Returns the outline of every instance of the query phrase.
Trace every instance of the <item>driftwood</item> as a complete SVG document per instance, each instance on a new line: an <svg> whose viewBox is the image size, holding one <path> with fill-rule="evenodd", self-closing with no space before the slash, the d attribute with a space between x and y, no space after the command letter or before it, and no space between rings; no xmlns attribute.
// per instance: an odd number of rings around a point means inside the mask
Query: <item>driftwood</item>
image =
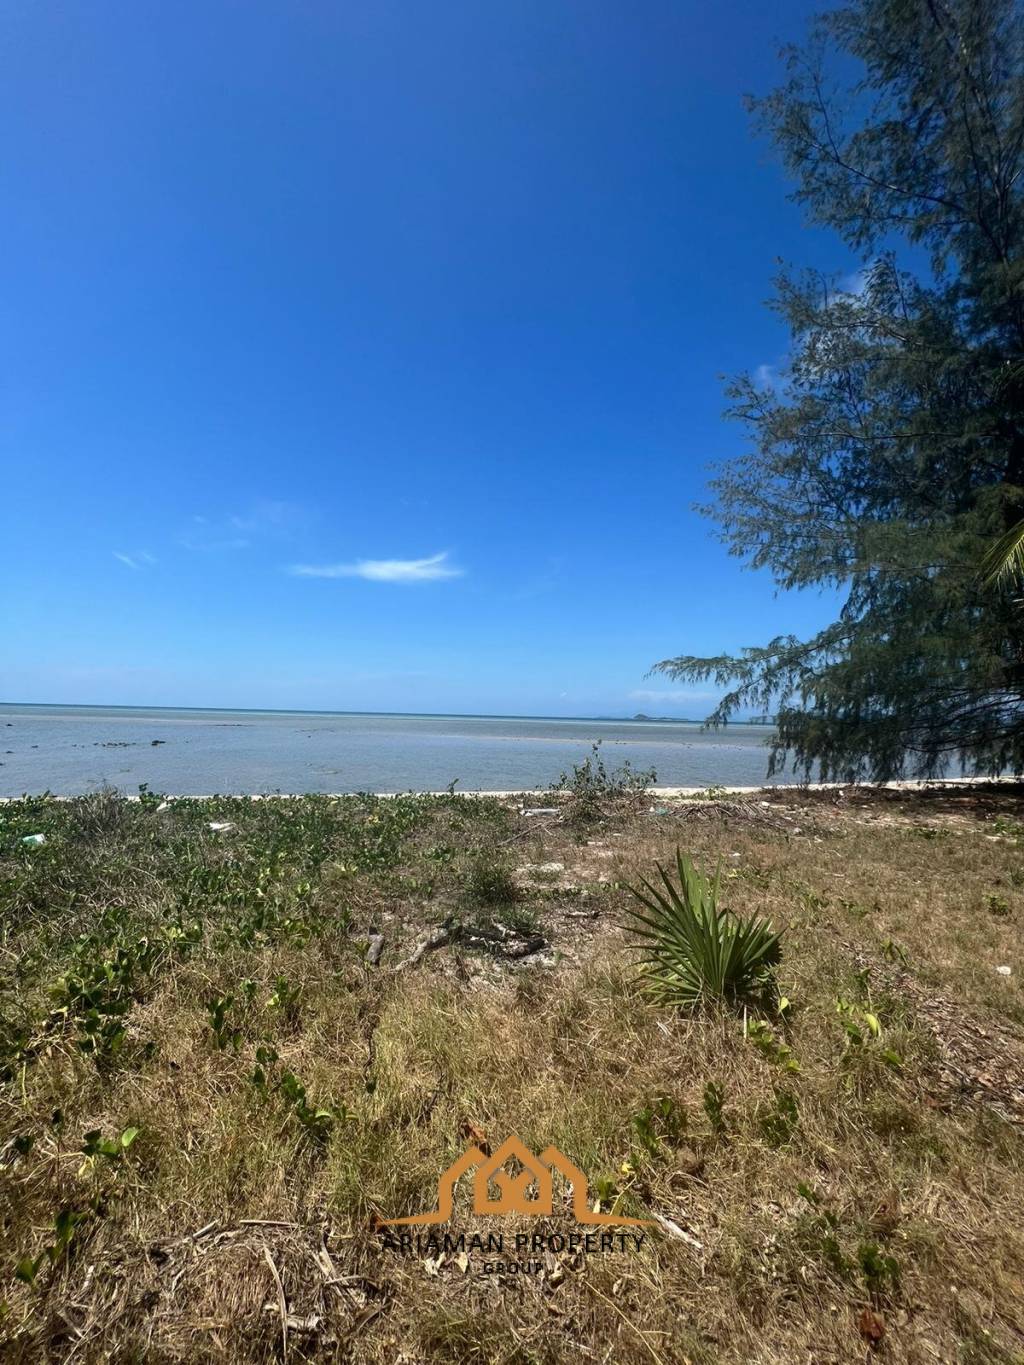
<svg viewBox="0 0 1024 1365"><path fill-rule="evenodd" d="M372 931L369 936L366 958L367 963L374 966L379 965L380 959L384 950L385 942L383 935L376 931Z"/></svg>
<svg viewBox="0 0 1024 1365"><path fill-rule="evenodd" d="M447 927L443 927L430 937L422 941L410 957L403 962L398 964L393 970L397 973L418 964L427 953L445 946L451 941L451 935Z"/></svg>
<svg viewBox="0 0 1024 1365"><path fill-rule="evenodd" d="M743 823L759 828L795 833L798 822L794 815L783 813L766 803L744 799L728 798L693 798L674 804L667 813L686 823L718 821L725 823Z"/></svg>
<svg viewBox="0 0 1024 1365"><path fill-rule="evenodd" d="M541 934L518 935L502 926L497 925L486 928L466 929L445 925L428 938L421 941L411 956L393 969L396 974L417 965L430 952L452 944L459 944L484 950L495 955L511 959L520 959L530 956L548 945L548 940Z"/></svg>
<svg viewBox="0 0 1024 1365"><path fill-rule="evenodd" d="M687 1244L697 1250L703 1250L703 1244L679 1225L676 1221L654 1210L653 1218L662 1229L670 1236Z"/></svg>

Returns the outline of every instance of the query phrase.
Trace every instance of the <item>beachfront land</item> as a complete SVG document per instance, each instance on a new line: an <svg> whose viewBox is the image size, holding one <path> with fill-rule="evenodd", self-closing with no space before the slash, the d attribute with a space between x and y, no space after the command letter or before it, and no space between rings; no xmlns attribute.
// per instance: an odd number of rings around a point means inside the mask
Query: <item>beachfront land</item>
<svg viewBox="0 0 1024 1365"><path fill-rule="evenodd" d="M776 791L749 798L669 799L643 792L581 802L568 794L527 801L434 797L140 800L101 794L65 802L36 797L0 807L0 1210L0 1349L4 1360L619 1362L1010 1362L1024 1359L1024 962L1024 798L1012 788L926 794ZM713 1008L688 1015L650 1003L635 977L626 887L680 847L708 866L722 860L725 902L741 914L764 913L785 930L776 998L759 1008ZM621 1242L583 1244L563 1185L552 1215L539 1220L475 1215L462 1191L451 1220L403 1253L381 1220L434 1209L440 1175L472 1141L493 1149L514 1133L535 1153L552 1144L587 1175L592 1209L655 1221Z"/></svg>

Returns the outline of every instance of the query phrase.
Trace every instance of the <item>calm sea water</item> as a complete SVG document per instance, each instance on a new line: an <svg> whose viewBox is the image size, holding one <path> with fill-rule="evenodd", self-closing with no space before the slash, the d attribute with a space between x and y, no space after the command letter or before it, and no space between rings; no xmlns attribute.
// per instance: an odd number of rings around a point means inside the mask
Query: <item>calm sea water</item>
<svg viewBox="0 0 1024 1365"><path fill-rule="evenodd" d="M614 768L627 759L637 769L655 768L660 786L756 785L765 781L769 729L743 725L712 733L685 723L332 713L310 713L33 706L0 704L0 796L48 791L66 795L86 792L106 783L133 794L143 782L155 791L178 794L440 790L456 779L460 789L507 790L546 787L574 763L582 762L599 739L606 764Z"/></svg>

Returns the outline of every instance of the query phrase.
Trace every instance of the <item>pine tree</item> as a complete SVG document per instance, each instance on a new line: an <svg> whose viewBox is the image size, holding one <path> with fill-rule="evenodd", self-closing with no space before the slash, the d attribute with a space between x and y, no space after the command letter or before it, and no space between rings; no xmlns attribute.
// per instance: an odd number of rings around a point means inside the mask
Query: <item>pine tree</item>
<svg viewBox="0 0 1024 1365"><path fill-rule="evenodd" d="M767 388L744 376L730 384L731 413L747 425L752 448L718 471L709 508L733 553L771 572L781 588L839 587L845 599L837 620L812 638L781 637L733 656L668 658L655 668L678 680L712 680L730 689L709 722L722 724L742 706L777 712L778 739L770 764L841 779L935 774L953 759L978 772L1024 771L1024 611L1012 584L981 571L987 549L1024 518L1024 13L1015 0L860 0L815 22L807 48L785 53L788 78L779 90L751 104L758 126L770 135L796 185L794 196L812 221L832 227L866 264L860 278L841 287L809 274L787 273L778 280L777 306L792 334L791 358L778 386ZM905 269L908 244L923 268Z"/></svg>

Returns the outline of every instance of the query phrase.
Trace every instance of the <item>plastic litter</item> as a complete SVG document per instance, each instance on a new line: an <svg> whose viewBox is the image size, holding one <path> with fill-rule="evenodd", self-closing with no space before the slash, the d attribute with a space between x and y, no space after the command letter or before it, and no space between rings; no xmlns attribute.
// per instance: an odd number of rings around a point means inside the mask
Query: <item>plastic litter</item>
<svg viewBox="0 0 1024 1365"><path fill-rule="evenodd" d="M656 816L663 816L671 814L669 807L661 805L663 806L657 806L650 808L649 813Z"/></svg>
<svg viewBox="0 0 1024 1365"><path fill-rule="evenodd" d="M46 835L42 833L37 833L23 836L21 842L30 846L38 846L46 843Z"/></svg>
<svg viewBox="0 0 1024 1365"><path fill-rule="evenodd" d="M543 808L523 808L522 813L526 817L534 816L557 815L560 813L559 809L554 807L545 807Z"/></svg>
<svg viewBox="0 0 1024 1365"><path fill-rule="evenodd" d="M997 973L1003 976L1010 976L1012 973L1012 968L1008 965L1001 965L996 968Z"/></svg>
<svg viewBox="0 0 1024 1365"><path fill-rule="evenodd" d="M207 827L214 832L225 832L234 829L234 822L208 822Z"/></svg>

